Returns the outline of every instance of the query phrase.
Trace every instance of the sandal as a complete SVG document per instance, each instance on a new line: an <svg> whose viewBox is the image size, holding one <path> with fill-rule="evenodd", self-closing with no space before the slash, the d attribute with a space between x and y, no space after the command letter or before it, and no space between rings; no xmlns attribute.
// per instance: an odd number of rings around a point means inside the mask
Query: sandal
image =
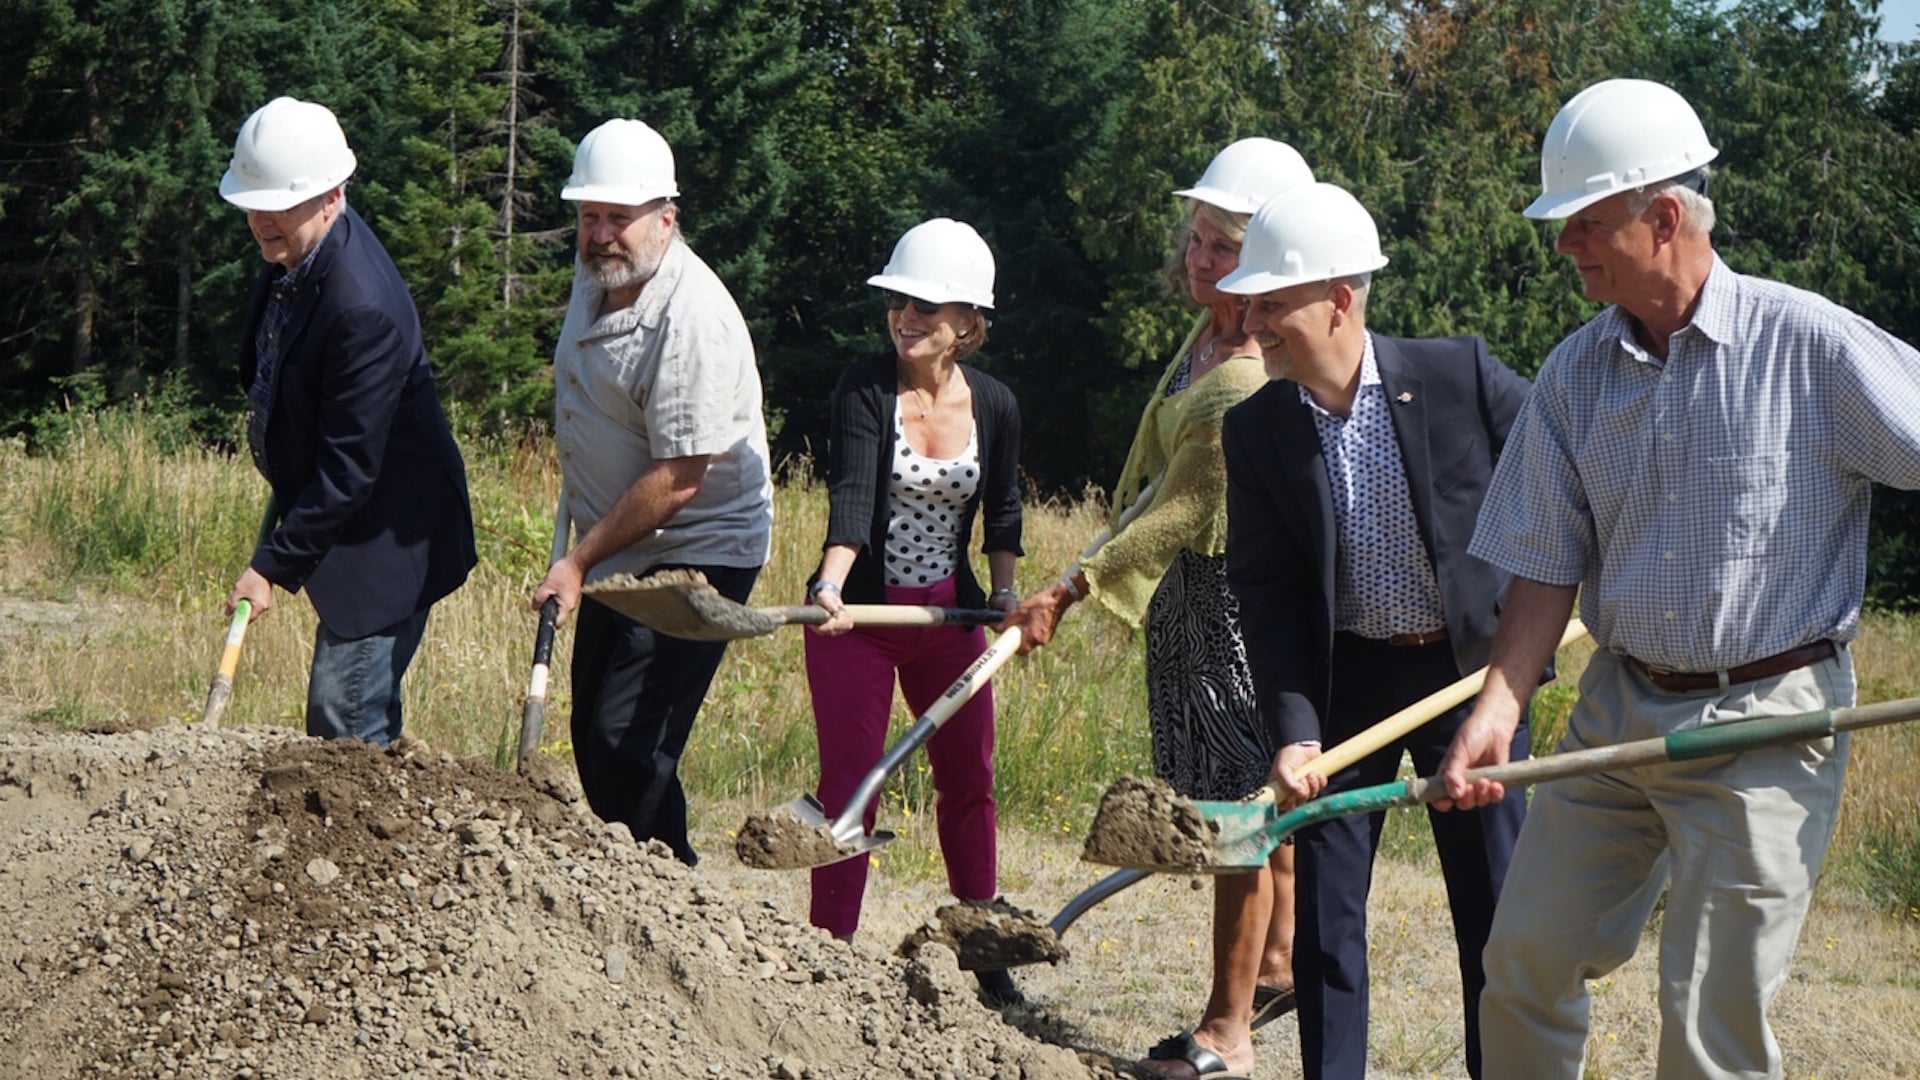
<svg viewBox="0 0 1920 1080"><path fill-rule="evenodd" d="M1294 1010L1298 1001L1295 988L1258 984L1255 991L1249 1030L1256 1030Z"/></svg>
<svg viewBox="0 0 1920 1080"><path fill-rule="evenodd" d="M1218 1053L1198 1043L1190 1032L1182 1032L1164 1039L1148 1051L1147 1059L1157 1061L1182 1061L1194 1069L1198 1080L1250 1080L1248 1074L1232 1071ZM1140 1075L1158 1080L1166 1075L1157 1071L1135 1067Z"/></svg>

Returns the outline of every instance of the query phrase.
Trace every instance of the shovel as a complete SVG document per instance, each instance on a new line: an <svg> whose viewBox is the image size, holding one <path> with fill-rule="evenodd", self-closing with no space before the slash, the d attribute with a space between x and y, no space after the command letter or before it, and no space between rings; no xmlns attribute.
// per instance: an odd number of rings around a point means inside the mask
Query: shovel
<svg viewBox="0 0 1920 1080"><path fill-rule="evenodd" d="M205 727L217 727L224 712L231 701L238 660L250 619L251 602L243 599L236 602L216 672L211 682L201 721ZM256 549L265 543L277 521L276 502L269 493L256 536Z"/></svg>
<svg viewBox="0 0 1920 1080"><path fill-rule="evenodd" d="M1355 764L1474 696L1483 686L1488 673L1484 667L1414 703L1339 744L1306 765L1304 771L1326 777ZM1276 803L1283 793L1271 783L1241 801L1192 800L1192 804L1206 823L1218 826L1219 843L1230 843L1233 839L1261 831L1281 815ZM1563 648L1587 635L1585 626L1577 617L1570 620L1556 648Z"/></svg>
<svg viewBox="0 0 1920 1080"><path fill-rule="evenodd" d="M235 671L249 621L251 605L247 599L239 599L236 603L224 643L222 654L210 686L201 722L206 727L216 727L232 697Z"/></svg>
<svg viewBox="0 0 1920 1080"><path fill-rule="evenodd" d="M887 779L920 747L1016 653L1022 636L1017 628L1001 633L863 778L839 816L829 819L822 804L811 794L804 794L767 812L750 816L737 835L736 852L742 862L759 869L796 869L830 864L877 849L895 839L895 833L883 829L867 835L862 818Z"/></svg>
<svg viewBox="0 0 1920 1080"><path fill-rule="evenodd" d="M1490 779L1515 788L1569 777L1738 754L1748 750L1814 740L1841 732L1920 719L1920 698L1908 698L1869 706L1840 708L1790 715L1729 722L1652 738L1468 770L1468 780ZM1284 838L1302 827L1342 816L1429 803L1447 797L1445 785L1439 777L1416 778L1340 792L1314 800L1283 814L1263 829L1221 843L1214 852L1214 865L1136 867L1162 872L1191 873L1233 869L1244 871L1264 867L1271 852Z"/></svg>
<svg viewBox="0 0 1920 1080"><path fill-rule="evenodd" d="M582 592L663 634L694 641L726 641L768 635L784 625L820 625L830 618L825 609L814 605L751 608L731 600L714 589L698 571L670 567L639 578L628 574L615 575L587 585ZM992 610L874 604L847 604L844 609L857 626L894 626L923 627L949 625L993 626L1005 619L1004 613Z"/></svg>
<svg viewBox="0 0 1920 1080"><path fill-rule="evenodd" d="M533 663L525 696L516 755L516 771L523 775L527 773L529 759L538 749L542 736L547 687L559 605L558 597L550 597L541 606L534 650ZM571 522L564 487L557 503L555 526L550 546L550 566L565 555L570 539Z"/></svg>

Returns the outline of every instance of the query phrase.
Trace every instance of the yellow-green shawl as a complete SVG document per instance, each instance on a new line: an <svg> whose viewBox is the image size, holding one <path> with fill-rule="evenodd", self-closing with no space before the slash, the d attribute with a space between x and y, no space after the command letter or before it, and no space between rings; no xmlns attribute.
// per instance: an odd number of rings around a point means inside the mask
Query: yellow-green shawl
<svg viewBox="0 0 1920 1080"><path fill-rule="evenodd" d="M1094 599L1134 627L1141 625L1154 590L1179 551L1184 548L1206 556L1222 554L1227 539L1226 476L1219 431L1225 411L1267 383L1264 362L1258 355L1233 357L1171 397L1165 388L1208 320L1204 313L1175 353L1146 407L1114 493L1111 519L1117 521L1150 480L1147 504L1095 553L1080 560Z"/></svg>

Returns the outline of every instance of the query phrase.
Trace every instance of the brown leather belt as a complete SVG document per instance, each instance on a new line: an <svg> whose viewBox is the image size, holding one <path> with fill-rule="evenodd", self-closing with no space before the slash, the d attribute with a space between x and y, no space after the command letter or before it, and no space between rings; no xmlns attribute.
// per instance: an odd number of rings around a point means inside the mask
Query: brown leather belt
<svg viewBox="0 0 1920 1080"><path fill-rule="evenodd" d="M1447 639L1447 630L1442 627L1434 630L1420 633L1404 633L1391 635L1387 640L1388 644L1395 646L1423 646L1433 644Z"/></svg>
<svg viewBox="0 0 1920 1080"><path fill-rule="evenodd" d="M1625 658L1656 687L1671 692L1690 692L1714 689L1724 689L1732 685L1773 677L1832 658L1838 653L1831 639L1823 639L1723 671L1699 672L1678 672L1652 665L1629 655Z"/></svg>

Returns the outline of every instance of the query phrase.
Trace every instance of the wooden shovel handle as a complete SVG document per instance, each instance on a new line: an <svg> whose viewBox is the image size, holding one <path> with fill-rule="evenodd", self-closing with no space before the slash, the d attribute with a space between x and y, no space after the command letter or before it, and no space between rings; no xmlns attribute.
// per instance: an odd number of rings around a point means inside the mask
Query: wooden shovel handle
<svg viewBox="0 0 1920 1080"><path fill-rule="evenodd" d="M1307 764L1304 771L1323 776L1329 776L1360 761L1477 694L1487 678L1488 670L1484 667L1400 710L1358 734L1342 742ZM1586 636L1587 630L1578 617L1570 620L1556 648L1562 648ZM1269 784L1251 797L1251 801L1266 801L1279 799L1278 786Z"/></svg>
<svg viewBox="0 0 1920 1080"><path fill-rule="evenodd" d="M844 610L858 626L926 627L947 625L995 626L1006 617L1005 613L987 609L972 609L906 605L872 604L845 604ZM812 604L758 609L762 613L788 624L817 625L825 623L830 617L824 608Z"/></svg>

